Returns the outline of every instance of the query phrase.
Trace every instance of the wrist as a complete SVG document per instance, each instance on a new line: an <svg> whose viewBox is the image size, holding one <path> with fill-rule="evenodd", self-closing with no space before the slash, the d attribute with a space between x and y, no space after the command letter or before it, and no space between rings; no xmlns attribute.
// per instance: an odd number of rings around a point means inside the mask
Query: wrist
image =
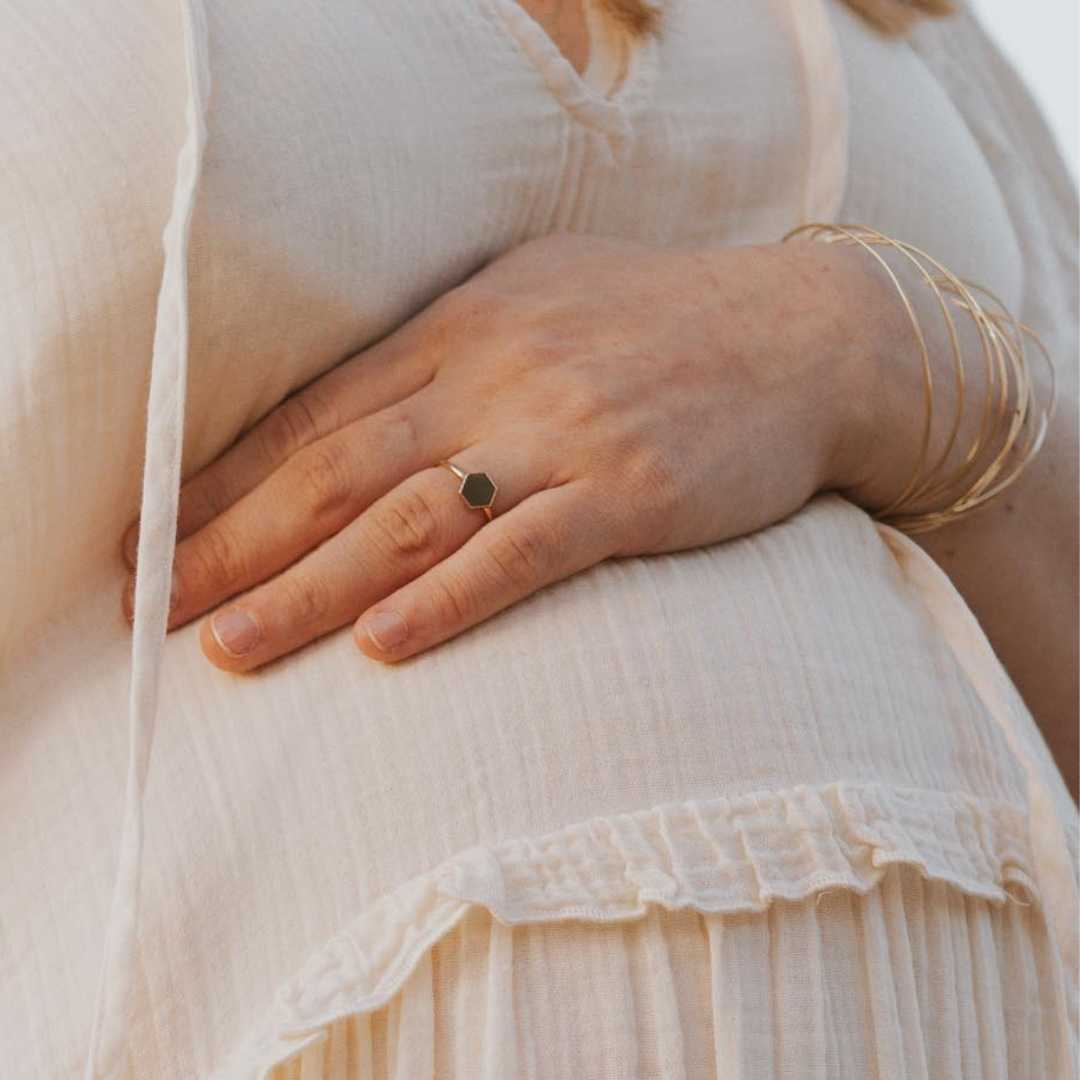
<svg viewBox="0 0 1080 1080"><path fill-rule="evenodd" d="M859 296L864 328L874 328L867 360L866 408L838 421L835 463L829 479L854 501L908 532L926 532L965 517L1015 481L1039 450L1046 425L1054 410L1053 363L1034 330L1017 323L994 294L960 279L926 253L866 226L807 225L807 236L843 237L838 251L864 263L852 296ZM1045 380L1030 370L1024 338L1029 337L1047 365ZM967 353L983 353L983 364L968 369ZM862 437L842 438L843 423L852 424L850 432L863 431ZM982 400L982 409L966 409L968 402ZM841 448L845 445L863 448L854 454Z"/></svg>
<svg viewBox="0 0 1080 1080"><path fill-rule="evenodd" d="M715 339L723 344L717 354L726 364L734 358L753 371L754 392L761 396L762 415L779 435L772 445L783 455L785 479L803 502L819 491L835 490L869 511L886 506L907 481L918 448L908 449L907 433L920 431L924 398L919 381L910 382L911 371L921 377L910 322L890 278L865 251L845 245L821 243L800 235L788 241L737 248L691 248L702 290L701 308L713 322ZM742 344L732 344L733 329Z"/></svg>
<svg viewBox="0 0 1080 1080"><path fill-rule="evenodd" d="M892 282L872 257L857 247L816 242L799 236L784 246L789 248L824 317L817 330L817 346L828 358L828 393L825 399L824 429L820 434L820 461L818 490L836 490L869 511L885 505L907 479L901 475L906 458L897 453L896 431L918 431L923 400L918 381L905 380L904 353L911 353L914 345L910 322Z"/></svg>

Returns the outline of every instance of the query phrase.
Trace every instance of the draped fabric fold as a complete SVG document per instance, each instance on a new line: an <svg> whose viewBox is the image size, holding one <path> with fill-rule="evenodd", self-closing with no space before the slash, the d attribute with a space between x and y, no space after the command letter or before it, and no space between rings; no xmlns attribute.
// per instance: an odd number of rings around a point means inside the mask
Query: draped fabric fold
<svg viewBox="0 0 1080 1080"><path fill-rule="evenodd" d="M207 135L206 114L210 90L209 45L203 0L181 0L188 93L185 108L187 135L178 157L172 209L164 231L165 260L159 297L151 366L138 552L139 572L135 591L131 674L128 705L128 768L117 868L85 1074L86 1080L120 1077L124 1068L124 1046L135 1005L136 960L143 844L143 797L149 768L159 696L159 680L168 615L181 476L188 360L188 257L193 217Z"/></svg>

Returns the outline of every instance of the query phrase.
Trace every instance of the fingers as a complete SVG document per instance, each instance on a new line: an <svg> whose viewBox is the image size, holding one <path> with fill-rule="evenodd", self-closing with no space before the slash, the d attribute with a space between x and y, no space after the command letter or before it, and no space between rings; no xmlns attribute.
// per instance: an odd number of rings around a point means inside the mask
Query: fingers
<svg viewBox="0 0 1080 1080"><path fill-rule="evenodd" d="M260 485L175 547L169 630L182 625L225 600L268 579L342 528L388 489L431 461L430 452L418 445L412 417L395 408L357 422L303 449ZM135 580L131 577L122 600L130 619Z"/></svg>
<svg viewBox="0 0 1080 1080"><path fill-rule="evenodd" d="M181 486L178 510L178 540L187 537L228 509L304 448L357 420L401 402L423 389L434 378L436 354L423 340L424 325L413 319L384 339L287 397L224 453ZM127 529L120 545L125 563L133 569L138 541L138 521Z"/></svg>
<svg viewBox="0 0 1080 1080"><path fill-rule="evenodd" d="M614 550L614 536L584 480L575 480L539 491L479 530L458 550L368 609L357 622L353 633L357 644L371 658L396 661L411 656L450 638L555 581L560 580L603 560Z"/></svg>
<svg viewBox="0 0 1080 1080"><path fill-rule="evenodd" d="M205 655L218 666L233 672L250 671L352 621L368 606L420 575L460 548L487 521L481 511L468 508L457 492L461 482L444 466L431 466L414 473L376 501L353 522L284 572L222 608L201 627L200 638ZM501 447L501 460L491 451L473 448L453 456L454 462L469 470L471 462L497 462L498 475L494 511L527 497L547 479L529 466L527 456L509 457Z"/></svg>

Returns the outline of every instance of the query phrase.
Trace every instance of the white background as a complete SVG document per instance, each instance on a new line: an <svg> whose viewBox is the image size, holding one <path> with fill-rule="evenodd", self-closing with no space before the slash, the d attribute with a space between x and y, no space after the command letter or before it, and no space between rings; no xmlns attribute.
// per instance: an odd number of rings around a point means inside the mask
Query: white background
<svg viewBox="0 0 1080 1080"><path fill-rule="evenodd" d="M974 0L974 6L983 23L1018 70L1034 94L1057 137L1075 179L1080 171L1080 140L1078 108L1080 93L1077 70L1080 35L1078 24L1078 0Z"/></svg>

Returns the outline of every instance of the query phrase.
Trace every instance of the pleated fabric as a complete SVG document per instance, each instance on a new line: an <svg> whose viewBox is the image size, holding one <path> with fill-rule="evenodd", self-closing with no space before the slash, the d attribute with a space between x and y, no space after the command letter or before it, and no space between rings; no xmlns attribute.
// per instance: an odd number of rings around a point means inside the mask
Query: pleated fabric
<svg viewBox="0 0 1080 1080"><path fill-rule="evenodd" d="M907 1078L911 1080L1033 1080L1072 1075L1071 1049L1065 1041L1057 955L1036 905L1019 898L995 904L896 863L865 893L835 888L803 901L776 901L765 912L723 915L654 906L640 919L614 924L506 925L477 905L420 960L396 996L381 1008L337 1019L307 1048L263 1075L278 1080L714 1080Z"/></svg>
<svg viewBox="0 0 1080 1080"><path fill-rule="evenodd" d="M692 1078L716 1077L1069 1077L1075 1065L1072 988L1034 879L1025 816L1010 806L924 791L840 784L749 797L679 804L580 823L554 833L471 849L398 888L358 915L279 989L272 1013L214 1080L501 1077Z"/></svg>

